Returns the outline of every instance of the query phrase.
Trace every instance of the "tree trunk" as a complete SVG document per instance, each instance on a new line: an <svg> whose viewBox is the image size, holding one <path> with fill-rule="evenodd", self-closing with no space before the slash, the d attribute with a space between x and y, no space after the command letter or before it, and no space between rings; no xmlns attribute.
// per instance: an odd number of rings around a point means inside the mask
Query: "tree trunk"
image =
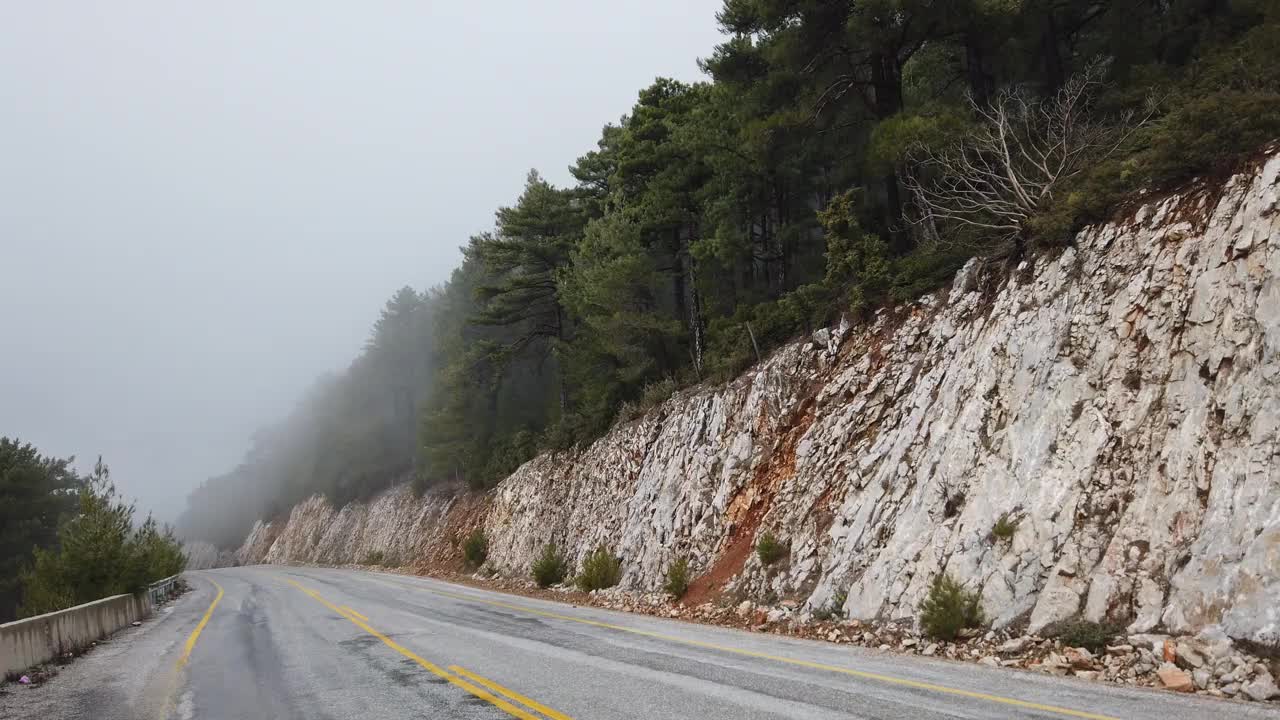
<svg viewBox="0 0 1280 720"><path fill-rule="evenodd" d="M901 72L895 55L886 52L878 55L872 63L872 80L875 96L875 110L878 120L884 120L898 113L902 108ZM897 170L895 169L884 176L886 230L890 233L892 239L891 247L896 254L903 254L909 251L912 245L910 235L905 232L903 220L903 205L901 199Z"/></svg>
<svg viewBox="0 0 1280 720"><path fill-rule="evenodd" d="M697 376L702 376L705 347L705 331L701 298L696 285L696 271L695 262L690 251L691 240L694 234L691 229L687 231L678 231L680 238L680 259L679 285L683 291L682 304L686 313L686 321L690 335L692 359Z"/></svg>
<svg viewBox="0 0 1280 720"><path fill-rule="evenodd" d="M1044 95L1048 96L1058 91L1065 84L1065 70L1061 54L1059 31L1056 19L1052 7L1046 7L1043 20L1041 40L1041 51L1045 82Z"/></svg>
<svg viewBox="0 0 1280 720"><path fill-rule="evenodd" d="M975 103L980 106L986 106L989 102L993 93L992 80L985 68L985 53L980 43L979 34L976 30L971 30L965 36L966 64L966 72L970 93Z"/></svg>
<svg viewBox="0 0 1280 720"><path fill-rule="evenodd" d="M555 347L552 354L556 361L556 369L559 385L559 401L562 420L567 415L569 404L569 394L564 372L563 364L560 360L558 353L560 347ZM563 343L566 339L564 315L563 309L557 301L556 306L556 334L558 345Z"/></svg>

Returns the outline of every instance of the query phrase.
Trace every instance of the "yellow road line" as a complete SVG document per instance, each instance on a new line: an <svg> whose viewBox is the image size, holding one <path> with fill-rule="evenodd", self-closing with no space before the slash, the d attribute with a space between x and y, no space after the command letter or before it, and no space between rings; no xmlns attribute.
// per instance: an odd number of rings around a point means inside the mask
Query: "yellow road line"
<svg viewBox="0 0 1280 720"><path fill-rule="evenodd" d="M187 663L199 637L210 620L214 610L224 595L224 590L219 584L210 579L210 581L217 590L216 596L208 608L197 626L190 635L185 644L183 653L177 662L177 667L181 668Z"/></svg>
<svg viewBox="0 0 1280 720"><path fill-rule="evenodd" d="M344 605L339 607L347 614L354 617L367 622L369 618L349 607Z"/></svg>
<svg viewBox="0 0 1280 720"><path fill-rule="evenodd" d="M479 698L490 703L521 720L543 720L480 688L448 672L416 654L370 626L364 621L328 601L315 592L292 580L286 580L298 589L375 637L403 656L412 660L424 669Z"/></svg>
<svg viewBox="0 0 1280 720"><path fill-rule="evenodd" d="M456 665L451 665L448 670L465 677L481 685L544 715L555 720L573 720L567 716L485 678Z"/></svg>
<svg viewBox="0 0 1280 720"><path fill-rule="evenodd" d="M1087 720L1120 720L1114 717L1033 702L892 676L785 657L694 640L546 611L494 600L452 593L428 587L418 586L420 590L450 598L504 608L540 616L629 633L636 635L744 656L769 660L811 669L833 672L864 679L1021 708Z"/></svg>

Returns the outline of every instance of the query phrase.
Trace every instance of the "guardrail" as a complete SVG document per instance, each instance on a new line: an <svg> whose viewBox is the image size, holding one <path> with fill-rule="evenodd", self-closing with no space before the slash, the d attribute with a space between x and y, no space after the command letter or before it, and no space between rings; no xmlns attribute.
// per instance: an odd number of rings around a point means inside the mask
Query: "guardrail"
<svg viewBox="0 0 1280 720"><path fill-rule="evenodd" d="M148 585L145 593L118 595L59 611L0 625L0 678L26 669L87 645L150 615L155 607L177 595L179 574Z"/></svg>
<svg viewBox="0 0 1280 720"><path fill-rule="evenodd" d="M174 575L151 584L148 587L147 593L153 608L172 598L177 595L178 589L178 582L180 574Z"/></svg>

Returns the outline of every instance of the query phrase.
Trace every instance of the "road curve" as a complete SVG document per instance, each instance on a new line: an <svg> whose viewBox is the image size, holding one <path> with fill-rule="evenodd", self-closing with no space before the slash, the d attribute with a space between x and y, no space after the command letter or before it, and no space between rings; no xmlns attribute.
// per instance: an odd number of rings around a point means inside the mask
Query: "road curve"
<svg viewBox="0 0 1280 720"><path fill-rule="evenodd" d="M135 638L122 638L94 651L42 688L0 696L0 716L55 718L221 720L248 718L428 718L552 720L689 719L723 720L1068 718L1189 720L1204 718L1280 718L1280 713L1270 708L882 652L574 606L490 592L429 579L336 569L259 566L187 573L196 590Z"/></svg>

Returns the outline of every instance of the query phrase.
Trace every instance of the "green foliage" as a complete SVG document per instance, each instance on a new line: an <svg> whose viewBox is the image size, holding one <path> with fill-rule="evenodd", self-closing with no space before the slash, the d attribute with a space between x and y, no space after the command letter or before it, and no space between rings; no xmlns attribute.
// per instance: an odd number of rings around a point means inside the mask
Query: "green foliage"
<svg viewBox="0 0 1280 720"><path fill-rule="evenodd" d="M661 77L637 93L633 107L571 166L572 184L558 188L531 171L518 198L497 211L493 228L466 241L462 262L447 283L424 294L405 287L388 301L366 347L350 368L319 383L288 420L260 432L240 466L194 491L181 524L185 536L236 547L256 520L280 514L316 492L336 503L367 497L411 477L418 493L435 486L489 489L538 452L583 447L618 421L637 417L679 387L732 378L788 341L849 315L853 320L946 286L963 263L976 255L1003 256L1069 240L1082 225L1107 218L1137 192L1165 190L1198 176L1223 173L1280 136L1280 14L1274 1L1101 3L1080 1L940 3L924 0L860 3L727 0L717 17L726 37L702 63L710 81L690 84ZM1016 87L1031 107L1041 107L1100 58L1108 59L1097 91L1075 116L1124 141L1111 152L1088 153L1077 172L1036 195L1013 228L956 230L955 219L912 213L917 151L949 147L991 124L981 111ZM1132 135L1115 132L1132 113L1145 118L1149 95L1158 111ZM925 181L957 178L944 165L924 174ZM984 200L974 212L980 218L993 212Z"/></svg>
<svg viewBox="0 0 1280 720"><path fill-rule="evenodd" d="M56 545L58 528L77 507L77 491L82 482L70 467L70 460L43 457L34 446L6 437L0 437L0 623L16 619L21 590L21 573L34 559L33 550L37 548L48 550Z"/></svg>
<svg viewBox="0 0 1280 720"><path fill-rule="evenodd" d="M710 354L709 369L713 378L723 381L734 377L778 347L796 338L797 334L814 330L830 321L836 304L826 286L820 283L813 283L799 288L777 299L751 306L740 306L732 317L713 319L708 331Z"/></svg>
<svg viewBox="0 0 1280 720"><path fill-rule="evenodd" d="M845 305L854 310L861 310L884 301L890 284L891 268L887 244L877 236L863 231L858 222L856 208L856 192L850 191L833 199L825 211L819 213L820 220L827 234L826 271L825 282L828 289L845 300Z"/></svg>
<svg viewBox="0 0 1280 720"><path fill-rule="evenodd" d="M757 555L762 564L766 566L771 566L784 558L789 549L769 531L765 531L757 540L756 549Z"/></svg>
<svg viewBox="0 0 1280 720"><path fill-rule="evenodd" d="M371 566L377 566L394 568L402 565L401 559L396 555L379 550L374 550L366 553L362 560L361 564Z"/></svg>
<svg viewBox="0 0 1280 720"><path fill-rule="evenodd" d="M674 599L679 600L684 596L688 589L690 578L689 565L687 557L679 557L667 569L664 585L664 591Z"/></svg>
<svg viewBox="0 0 1280 720"><path fill-rule="evenodd" d="M1055 624L1046 629L1044 634L1049 637L1055 637L1066 646L1073 647L1082 647L1095 652L1104 649L1106 645L1113 641L1123 629L1118 626L1090 621L1078 617L1070 620Z"/></svg>
<svg viewBox="0 0 1280 720"><path fill-rule="evenodd" d="M845 612L844 607L847 600L847 591L842 590L835 593L827 604L813 613L813 619L820 621L825 621L842 618Z"/></svg>
<svg viewBox="0 0 1280 720"><path fill-rule="evenodd" d="M601 545L584 559L581 570L576 580L577 587L585 592L611 587L617 584L621 579L621 560L612 554L605 545Z"/></svg>
<svg viewBox="0 0 1280 720"><path fill-rule="evenodd" d="M943 145L951 141L967 129L969 121L956 106L939 105L932 107L926 106L909 113L900 113L877 124L871 134L867 163L868 170L880 174L888 173L904 165L911 149L919 145Z"/></svg>
<svg viewBox="0 0 1280 720"><path fill-rule="evenodd" d="M985 621L978 594L967 590L948 575L942 574L933 579L926 598L920 607L920 623L926 634L935 639L948 641L956 638L961 630L980 627Z"/></svg>
<svg viewBox="0 0 1280 720"><path fill-rule="evenodd" d="M1202 61L1188 67L1182 82L1167 103L1170 110L1146 137L1148 149L1136 157L1133 164L1153 184L1167 185L1230 162L1234 156L1254 153L1265 144L1275 141L1280 135L1280 60L1275 51L1275 34L1280 27L1273 15L1269 23L1252 28L1235 42L1225 43L1207 53Z"/></svg>
<svg viewBox="0 0 1280 720"><path fill-rule="evenodd" d="M482 529L477 527L470 532L463 545L463 553L467 566L473 568L478 568L483 565L487 557L488 547L488 540Z"/></svg>
<svg viewBox="0 0 1280 720"><path fill-rule="evenodd" d="M106 466L99 460L92 474L78 490L76 511L58 529L56 549L36 549L33 567L21 575L25 594L18 615L25 617L54 611L117 594L142 592L150 583L181 572L187 563L172 530L159 528L150 516L137 528L133 527L134 505L124 503L117 494Z"/></svg>
<svg viewBox="0 0 1280 720"><path fill-rule="evenodd" d="M672 396L677 391L677 384L673 378L666 377L645 386L641 400L641 408L646 411L660 405Z"/></svg>
<svg viewBox="0 0 1280 720"><path fill-rule="evenodd" d="M568 573L569 568L566 559L554 543L548 543L544 548L538 559L534 563L531 569L531 573L539 587L545 588L562 582Z"/></svg>
<svg viewBox="0 0 1280 720"><path fill-rule="evenodd" d="M1016 515L1009 513L1004 513L997 519L990 532L991 538L997 540L1008 540L1012 538L1019 524L1019 520Z"/></svg>

